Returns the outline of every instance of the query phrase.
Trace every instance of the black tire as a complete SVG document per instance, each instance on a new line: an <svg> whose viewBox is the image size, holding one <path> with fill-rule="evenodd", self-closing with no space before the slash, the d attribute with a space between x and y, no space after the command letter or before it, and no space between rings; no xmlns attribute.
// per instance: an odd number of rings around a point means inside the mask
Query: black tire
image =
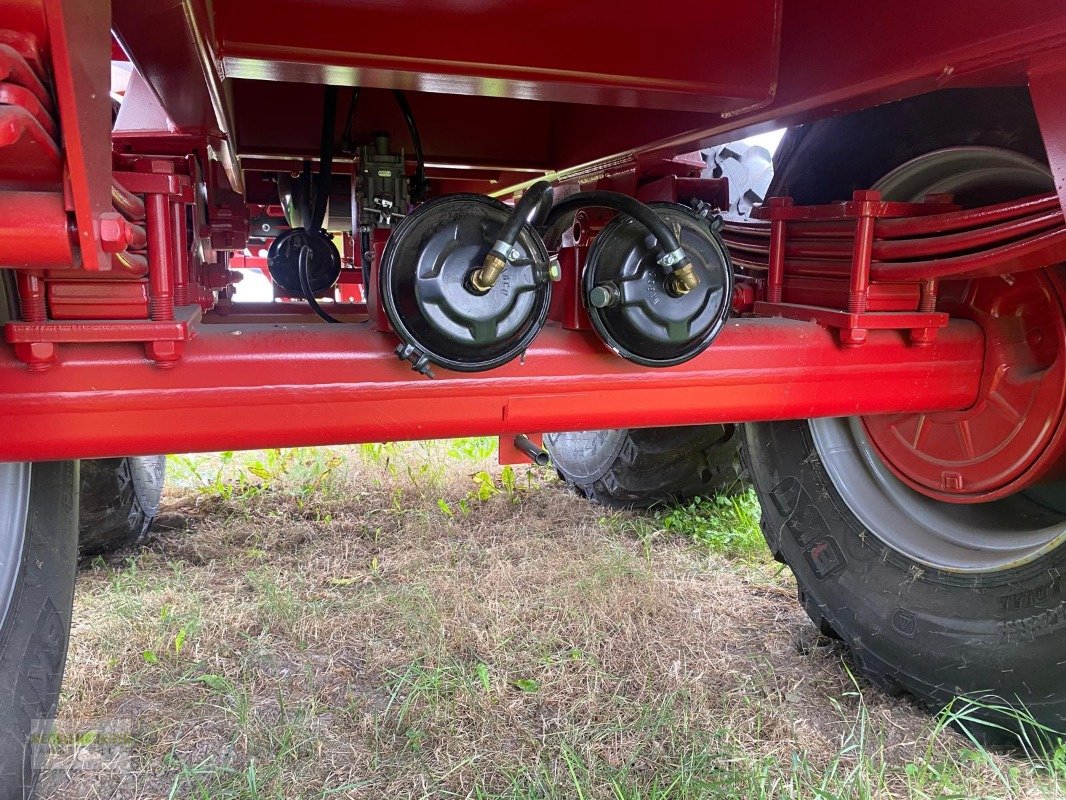
<svg viewBox="0 0 1066 800"><path fill-rule="evenodd" d="M999 89L995 90L946 90L791 129L786 133L774 157L774 174L767 196L788 195L797 203L814 204L849 199L854 189L867 189L894 168L921 154L943 148L964 145L986 145L1013 150L1040 161L1047 161L1035 114L1026 89Z"/></svg>
<svg viewBox="0 0 1066 800"><path fill-rule="evenodd" d="M801 603L822 633L836 637L849 648L863 677L890 693L908 692L932 709L941 709L958 696L988 694L1012 705L1024 705L1041 724L1066 731L1066 671L1061 667L1066 640L1062 575L1066 568L1066 545L1022 565L972 572L938 570L910 559L870 533L845 502L821 460L808 422L745 424L743 438L745 458L762 507L762 528L773 554L795 572ZM820 122L787 134L779 153L771 195L788 194L801 204L846 199L855 188L866 188L899 165L927 152L966 143L1012 149L1043 161L1043 149L1027 94L1021 90L943 92ZM991 744L1010 740L1006 733L993 727L969 725L970 732ZM1020 727L1016 717L978 709L974 715L1014 730Z"/></svg>
<svg viewBox="0 0 1066 800"><path fill-rule="evenodd" d="M736 425L710 425L639 429L626 429L546 434L544 443L560 476L574 489L589 499L608 506L642 508L683 499L738 491L742 486Z"/></svg>
<svg viewBox="0 0 1066 800"><path fill-rule="evenodd" d="M29 502L23 547L7 612L0 623L0 800L23 800L31 795L41 765L31 749L31 735L42 732L40 721L54 719L70 633L77 546L78 462L34 463L30 470Z"/></svg>
<svg viewBox="0 0 1066 800"><path fill-rule="evenodd" d="M140 542L148 531L158 512L165 478L165 456L83 460L81 466L81 498L79 536L79 547L83 556L110 552Z"/></svg>
<svg viewBox="0 0 1066 800"><path fill-rule="evenodd" d="M1066 574L1066 546L1023 567L992 574L968 575L934 570L910 560L870 535L846 505L819 460L806 421L744 425L745 455L762 508L762 530L775 557L793 570L799 589L799 600L821 633L840 640L849 648L856 666L867 680L892 696L908 692L934 711L942 709L960 695L993 696L1000 702L1023 705L1042 724L1066 733L1066 681L1061 664L1066 645L1060 574ZM970 730L985 742L998 743L1005 740L994 728L981 726ZM975 714L1014 730L1016 720L979 712Z"/></svg>

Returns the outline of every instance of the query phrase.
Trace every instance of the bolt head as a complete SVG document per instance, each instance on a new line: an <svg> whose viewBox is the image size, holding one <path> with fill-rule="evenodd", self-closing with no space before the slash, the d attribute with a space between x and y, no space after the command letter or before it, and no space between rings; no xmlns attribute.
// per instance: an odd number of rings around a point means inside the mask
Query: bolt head
<svg viewBox="0 0 1066 800"><path fill-rule="evenodd" d="M612 287L604 285L593 287L589 294L589 301L592 306L596 308L604 308L608 307L614 303L617 297L617 290Z"/></svg>
<svg viewBox="0 0 1066 800"><path fill-rule="evenodd" d="M22 362L27 364L30 370L41 371L48 369L56 361L57 353L57 344L49 342L30 342L28 343L18 343L14 345L15 354Z"/></svg>
<svg viewBox="0 0 1066 800"><path fill-rule="evenodd" d="M548 274L551 281L555 282L561 280L561 266L558 257L554 255L550 257L548 264Z"/></svg>
<svg viewBox="0 0 1066 800"><path fill-rule="evenodd" d="M165 340L163 341L153 341L145 342L145 348L147 356L151 359L155 361L157 366L166 368L174 365L174 363L182 357L184 348L184 342L171 340Z"/></svg>
<svg viewBox="0 0 1066 800"><path fill-rule="evenodd" d="M119 214L112 212L105 212L100 215L99 224L99 233L101 248L108 253L116 253L125 250L127 245L126 228L126 221Z"/></svg>

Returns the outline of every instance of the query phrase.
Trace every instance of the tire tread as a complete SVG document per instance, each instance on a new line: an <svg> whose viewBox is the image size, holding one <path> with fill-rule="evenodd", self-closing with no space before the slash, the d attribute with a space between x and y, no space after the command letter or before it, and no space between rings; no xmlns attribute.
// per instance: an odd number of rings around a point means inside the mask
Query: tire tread
<svg viewBox="0 0 1066 800"><path fill-rule="evenodd" d="M613 463L603 475L595 480L583 482L571 479L560 470L560 474L570 487L589 499L606 506L622 508L644 508L703 495L736 493L745 487L738 445L739 439L735 425L711 425L653 429L633 429L627 431Z"/></svg>

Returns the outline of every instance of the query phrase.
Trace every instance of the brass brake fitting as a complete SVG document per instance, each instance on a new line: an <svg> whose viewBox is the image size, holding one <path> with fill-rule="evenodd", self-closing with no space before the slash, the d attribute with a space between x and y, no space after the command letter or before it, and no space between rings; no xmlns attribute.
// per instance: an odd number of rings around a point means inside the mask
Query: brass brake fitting
<svg viewBox="0 0 1066 800"><path fill-rule="evenodd" d="M673 271L670 275L670 288L673 293L679 296L685 295L699 285L699 278L691 262L688 262L683 266Z"/></svg>
<svg viewBox="0 0 1066 800"><path fill-rule="evenodd" d="M506 266L507 262L492 251L486 257L481 268L474 271L470 277L470 283L477 290L481 292L487 292L494 286Z"/></svg>

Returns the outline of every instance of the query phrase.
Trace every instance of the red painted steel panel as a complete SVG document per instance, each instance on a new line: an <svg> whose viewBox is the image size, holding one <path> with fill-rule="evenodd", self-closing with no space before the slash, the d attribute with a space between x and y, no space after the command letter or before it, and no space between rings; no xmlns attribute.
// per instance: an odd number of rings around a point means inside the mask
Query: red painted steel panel
<svg viewBox="0 0 1066 800"><path fill-rule="evenodd" d="M731 0L710 0L673 9L668 13L651 13L646 3L611 0L407 0L401 4L354 0L341 3L318 0L260 0L252 11L244 4L219 2L214 6L214 28L224 72L229 77L406 89L443 93L644 107L727 111L769 100L774 87L781 0L756 0L741 8ZM728 24L728 38L720 40L714 33Z"/></svg>
<svg viewBox="0 0 1066 800"><path fill-rule="evenodd" d="M293 81L418 89L412 98L430 159L452 158L466 166L520 166L551 170L562 180L589 178L634 159L689 151L737 137L740 131L766 130L945 87L1024 84L1034 60L1066 47L1066 6L1057 0L1031 0L1013 5L1006 15L997 0L901 0L891 3L856 3L849 0L784 0L780 17L780 55L766 43L775 27L777 2L758 0L745 5L710 3L667 13L651 13L644 2L563 3L551 0L523 3L418 0L401 4L276 0L255 6L232 2L214 4L215 40L208 41L202 0L164 7L128 0L114 0L117 29L179 128L213 128L234 95L237 136L260 152L280 155L312 152L317 145L318 94ZM743 107L719 114L710 97L691 103L690 91L720 92L738 80L758 89ZM366 113L389 100L381 89L366 89ZM205 66L217 54L230 79L217 86L217 70ZM462 105L462 113L427 99L434 94ZM273 86L252 90L247 77L266 78ZM514 189L509 176L496 187L504 195ZM403 127L388 123L395 139L404 141ZM370 124L362 109L356 125ZM637 88L618 90L629 79Z"/></svg>
<svg viewBox="0 0 1066 800"><path fill-rule="evenodd" d="M703 122L686 113L648 114L638 109L562 106L556 110L554 147L560 180L593 175L619 160L689 151L738 138L741 133L765 131L947 87L1024 85L1029 64L1044 54L1066 48L1066 5L1059 0L1031 0L1012 4L1007 12L1000 0L902 0L860 3L853 0L784 0L778 84L773 100L765 106ZM730 48L725 28L718 46Z"/></svg>
<svg viewBox="0 0 1066 800"><path fill-rule="evenodd" d="M1066 102L1066 52L1060 52L1052 59L1035 67L1030 74L1030 90L1044 140L1049 165L1054 176L1056 189L1061 205L1066 209Z"/></svg>
<svg viewBox="0 0 1066 800"><path fill-rule="evenodd" d="M929 348L908 348L899 333L873 331L864 347L850 351L837 345L834 334L816 325L784 320L732 321L710 349L684 366L657 370L635 366L606 351L593 335L546 327L524 359L480 376L442 372L436 381L417 376L394 356L395 337L352 325L199 326L182 359L165 370L148 366L140 346L85 344L60 348L59 364L42 372L30 372L5 350L0 355L0 461L391 440L614 427L667 425L964 408L976 398L984 348L980 328L967 320L950 324Z"/></svg>

